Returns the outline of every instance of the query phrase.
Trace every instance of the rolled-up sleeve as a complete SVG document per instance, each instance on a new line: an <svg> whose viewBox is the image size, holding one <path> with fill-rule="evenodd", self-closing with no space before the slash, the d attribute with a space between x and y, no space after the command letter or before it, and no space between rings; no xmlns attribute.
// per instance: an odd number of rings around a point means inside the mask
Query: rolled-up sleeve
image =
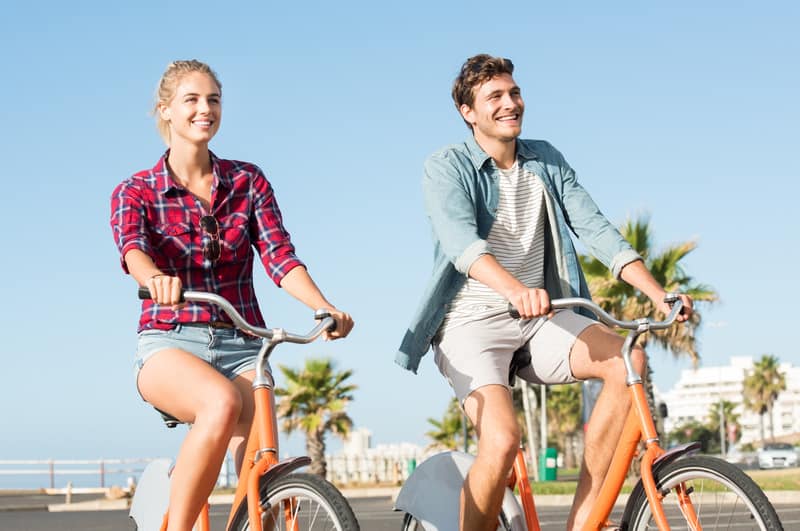
<svg viewBox="0 0 800 531"><path fill-rule="evenodd" d="M151 256L151 247L145 224L146 218L142 197L142 192L129 181L125 181L116 187L111 196L111 212L110 223L114 239L120 253L121 266L125 272L129 273L125 259L126 253L135 248Z"/></svg>
<svg viewBox="0 0 800 531"><path fill-rule="evenodd" d="M252 193L254 209L250 227L251 237L257 248L262 262L267 273L276 285L280 286L282 280L292 269L298 266L306 266L297 257L288 232L284 227L281 213L274 195L273 189L260 169L253 178L252 187Z"/></svg>
<svg viewBox="0 0 800 531"><path fill-rule="evenodd" d="M467 275L472 264L483 254L491 254L491 250L486 240L479 236L474 203L464 185L459 170L450 157L455 156L446 151L437 153L428 158L424 164L423 191L425 209L431 223L434 237L444 254L454 265L457 271Z"/></svg>

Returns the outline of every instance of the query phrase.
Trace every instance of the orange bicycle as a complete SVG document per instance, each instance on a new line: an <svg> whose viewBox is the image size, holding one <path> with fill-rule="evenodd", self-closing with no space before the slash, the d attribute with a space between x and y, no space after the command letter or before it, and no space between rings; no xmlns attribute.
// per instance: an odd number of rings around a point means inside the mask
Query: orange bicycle
<svg viewBox="0 0 800 531"><path fill-rule="evenodd" d="M303 456L278 461L277 440L273 390L274 382L268 370L268 357L279 343L307 344L318 338L324 331L333 329L336 323L326 311L317 311L315 317L319 322L310 332L304 335L290 333L280 328L268 329L254 326L246 322L227 300L215 294L185 290L183 300L211 303L218 306L230 317L237 328L252 335L265 338L256 362L256 375L252 385L255 407L254 421L248 438L244 460L226 529L240 531L284 530L299 531L331 530L342 531L359 531L359 525L347 500L334 486L320 476L295 471L310 464L310 458ZM171 461L164 459L151 461L143 473L131 504L130 515L138 528L146 531L166 529ZM194 528L199 531L210 531L209 507L206 503ZM162 412L167 426L173 427L181 422ZM139 298L151 298L148 288L139 288Z"/></svg>
<svg viewBox="0 0 800 531"><path fill-rule="evenodd" d="M665 321L657 322L646 319L618 321L589 299L573 298L551 300L552 309L581 307L590 311L608 326L629 330L621 351L632 398L632 406L599 496L584 527L588 531L597 531L609 527L635 531L682 529L697 531L704 529L757 529L763 531L781 531L783 527L773 507L762 490L741 470L721 459L703 455L691 455L699 450L700 444L695 442L664 450L660 445L640 375L636 373L631 362L631 351L638 337L645 332L665 329L673 323L683 305L677 296L669 295L666 300L673 307ZM403 530L457 531L460 493L463 481L474 459L471 455L460 452L442 452L424 461L406 481L395 502L395 510L405 511ZM523 453L520 449L517 455L504 497L497 529L517 531L541 531ZM629 497L619 524L612 524L609 520L633 459L638 455L642 444L644 449L640 464L641 477Z"/></svg>

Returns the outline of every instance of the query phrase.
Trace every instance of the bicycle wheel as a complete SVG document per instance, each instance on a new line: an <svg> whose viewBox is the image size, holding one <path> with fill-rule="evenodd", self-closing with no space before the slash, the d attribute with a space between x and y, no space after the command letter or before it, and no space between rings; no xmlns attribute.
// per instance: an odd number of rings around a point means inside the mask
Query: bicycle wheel
<svg viewBox="0 0 800 531"><path fill-rule="evenodd" d="M783 527L774 509L764 493L749 477L736 467L722 460L707 456L694 456L676 460L654 472L657 489L664 495L663 502L666 517L672 530L693 529L679 506L678 488L684 488L691 500L691 505L703 530L734 529L738 530L759 529L763 531L781 531ZM652 517L651 510L641 480L633 490L625 509L622 526L623 530L640 531L658 529Z"/></svg>
<svg viewBox="0 0 800 531"><path fill-rule="evenodd" d="M261 505L265 510L262 514L262 529L267 530L283 531L290 529L298 529L304 531L334 530L339 531L359 531L359 525L349 504L342 494L331 484L320 476L304 473L293 473L282 477L261 489ZM248 513L245 506L236 516L230 529L240 531L249 530Z"/></svg>

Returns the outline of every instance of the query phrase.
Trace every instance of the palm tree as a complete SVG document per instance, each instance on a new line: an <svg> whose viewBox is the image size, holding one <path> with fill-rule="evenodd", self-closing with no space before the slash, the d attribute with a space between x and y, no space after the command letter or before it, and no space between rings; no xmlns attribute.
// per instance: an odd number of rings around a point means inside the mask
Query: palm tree
<svg viewBox="0 0 800 531"><path fill-rule="evenodd" d="M697 283L686 272L680 262L698 246L693 240L670 246L658 254L653 251L652 234L648 218L644 216L634 220L629 220L619 229L623 236L642 257L653 276L668 292L680 292L691 296L695 301L712 302L718 300L718 294L709 286ZM622 319L633 319L654 314L655 306L649 298L626 283L615 279L604 265L595 258L581 255L580 260L594 299L605 310ZM688 322L671 327L667 330L641 338L644 347L651 339L676 356L687 355L695 365L700 359L697 351L696 332L701 322L701 314L696 310Z"/></svg>
<svg viewBox="0 0 800 531"><path fill-rule="evenodd" d="M668 434L668 439L671 444L681 444L689 442L700 442L702 452L710 452L711 444L714 438L714 432L710 429L702 422L696 419L692 419L674 427L673 431Z"/></svg>
<svg viewBox="0 0 800 531"><path fill-rule="evenodd" d="M738 425L739 421L739 414L734 411L738 404L725 400L720 400L720 402L712 405L709 410L708 416L709 420L708 425L709 430L714 434L714 439L715 443L719 443L720 449L722 448L722 437L727 437L728 427ZM725 433L720 433L720 429L723 422ZM730 442L731 444L736 442L734 437Z"/></svg>
<svg viewBox="0 0 800 531"><path fill-rule="evenodd" d="M581 427L581 384L554 385L548 388L549 395L547 401L548 421L550 433L555 435L558 445L564 455L564 467L573 469L576 465L576 457L574 449L574 441Z"/></svg>
<svg viewBox="0 0 800 531"><path fill-rule="evenodd" d="M289 434L297 428L306 434L306 451L311 460L310 471L325 477L327 470L325 455L325 435L329 432L341 437L346 436L354 423L346 412L346 406L353 399L352 393L358 387L344 382L353 374L351 370L335 372L334 363L329 359L308 359L302 369L298 371L284 366L279 366L286 380L286 388L275 388L275 394L281 397L277 410L284 431Z"/></svg>
<svg viewBox="0 0 800 531"><path fill-rule="evenodd" d="M619 229L622 235L642 257L653 276L667 291L685 293L698 302L715 302L719 296L710 286L696 282L685 270L680 262L698 246L694 240L672 245L658 253L654 250L652 232L648 217L642 216L637 219L628 221ZM620 319L629 320L654 315L659 316L652 301L646 296L628 284L614 278L606 266L593 257L580 255L580 261L594 299L603 309ZM676 356L687 355L695 366L699 360L696 333L701 323L701 314L696 308L691 318L685 323L675 325L666 330L641 336L639 342L644 348L651 340ZM660 417L654 405L652 385L652 369L648 360L646 385L652 413L660 426Z"/></svg>
<svg viewBox="0 0 800 531"><path fill-rule="evenodd" d="M466 419L458 403L458 399L454 397L448 404L447 408L441 420L437 420L432 418L427 419L428 423L432 425L435 429L427 432L426 435L432 442L430 447L455 450L456 449L463 448L465 440L465 421L466 423L466 440L471 441L474 434L474 429L471 424Z"/></svg>
<svg viewBox="0 0 800 531"><path fill-rule="evenodd" d="M764 414L766 413L769 419L770 438L774 440L774 431L772 415L773 405L781 391L786 390L786 381L785 374L780 370L778 357L765 354L753 365L753 369L748 373L743 382L745 407L759 414L761 440L763 445L765 440L764 425Z"/></svg>

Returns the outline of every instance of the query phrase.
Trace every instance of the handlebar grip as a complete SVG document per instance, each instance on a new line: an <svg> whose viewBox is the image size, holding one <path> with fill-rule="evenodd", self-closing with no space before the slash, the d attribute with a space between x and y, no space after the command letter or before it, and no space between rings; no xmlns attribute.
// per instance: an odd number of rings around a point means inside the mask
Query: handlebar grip
<svg viewBox="0 0 800 531"><path fill-rule="evenodd" d="M314 316L315 320L321 320L327 318L332 318L332 323L327 329L328 332L332 332L336 330L337 326L336 321L332 317L329 311L320 309L316 311Z"/></svg>
<svg viewBox="0 0 800 531"><path fill-rule="evenodd" d="M141 286L138 289L138 298L142 300L151 300L152 298L150 294L149 288ZM179 302L184 302L184 294L186 290L182 288L180 297Z"/></svg>
<svg viewBox="0 0 800 531"><path fill-rule="evenodd" d="M680 298L678 293L667 293L664 298L664 302L668 304L671 308L675 306L676 303L680 305L678 313L681 315L685 315L685 308Z"/></svg>

